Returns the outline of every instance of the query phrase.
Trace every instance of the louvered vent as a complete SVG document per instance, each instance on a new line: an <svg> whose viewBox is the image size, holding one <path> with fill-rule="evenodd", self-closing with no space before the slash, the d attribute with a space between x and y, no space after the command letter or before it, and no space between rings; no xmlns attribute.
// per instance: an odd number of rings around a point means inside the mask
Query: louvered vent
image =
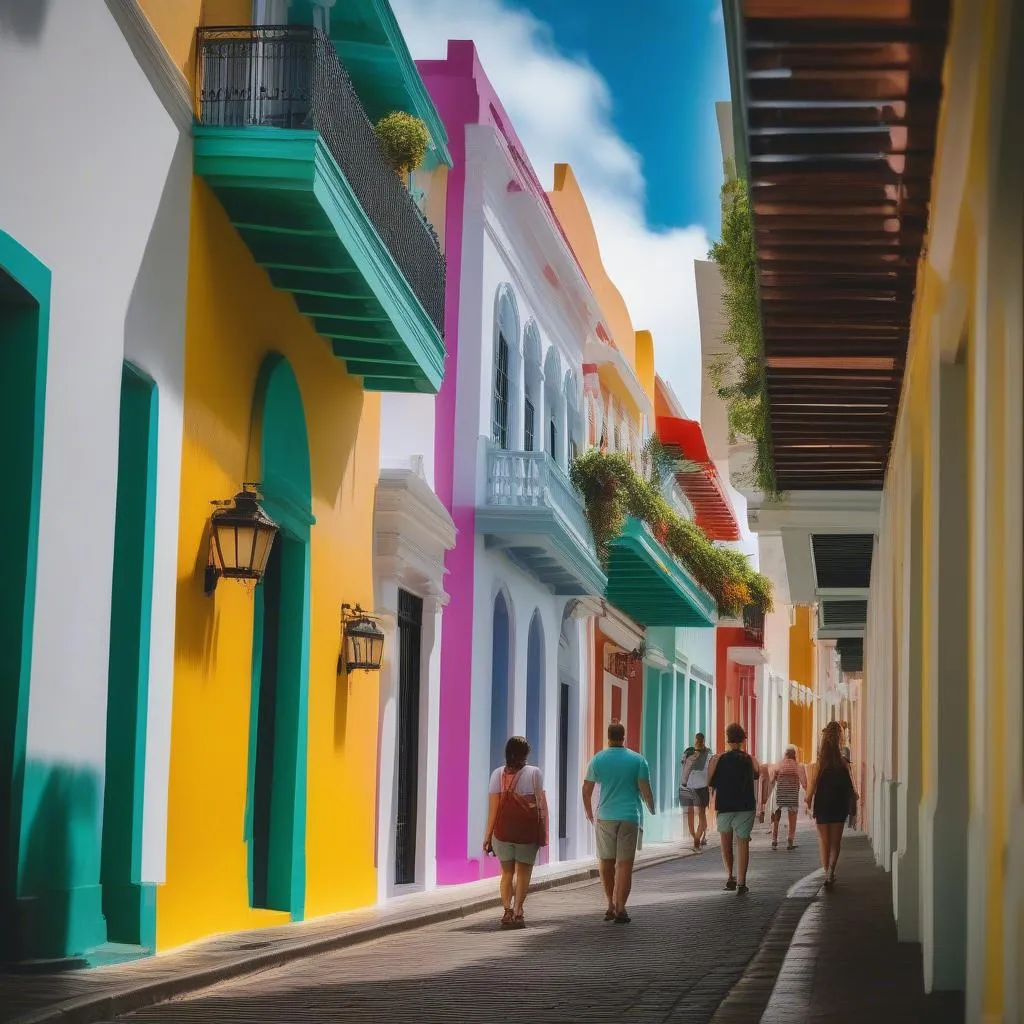
<svg viewBox="0 0 1024 1024"><path fill-rule="evenodd" d="M867 602L860 600L827 600L822 602L821 609L821 624L824 629L832 629L861 627L866 624Z"/></svg>
<svg viewBox="0 0 1024 1024"><path fill-rule="evenodd" d="M848 588L853 589L867 589L869 585L873 543L873 534L813 534L812 545L818 589Z"/></svg>
<svg viewBox="0 0 1024 1024"><path fill-rule="evenodd" d="M839 653L842 672L847 673L863 672L863 639L859 638L836 640L836 646Z"/></svg>

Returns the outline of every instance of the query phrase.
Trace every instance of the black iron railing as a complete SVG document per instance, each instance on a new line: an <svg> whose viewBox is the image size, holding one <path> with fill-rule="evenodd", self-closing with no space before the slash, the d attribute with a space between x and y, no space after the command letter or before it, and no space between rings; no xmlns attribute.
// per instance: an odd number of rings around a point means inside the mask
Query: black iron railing
<svg viewBox="0 0 1024 1024"><path fill-rule="evenodd" d="M764 613L756 607L746 606L743 612L743 620L745 639L750 642L762 644L764 639Z"/></svg>
<svg viewBox="0 0 1024 1024"><path fill-rule="evenodd" d="M330 40L318 29L302 26L200 28L197 32L196 118L204 125L231 127L253 126L318 130L372 223L438 331L443 333L445 267L436 232L422 214L403 182L385 160L374 129Z"/></svg>

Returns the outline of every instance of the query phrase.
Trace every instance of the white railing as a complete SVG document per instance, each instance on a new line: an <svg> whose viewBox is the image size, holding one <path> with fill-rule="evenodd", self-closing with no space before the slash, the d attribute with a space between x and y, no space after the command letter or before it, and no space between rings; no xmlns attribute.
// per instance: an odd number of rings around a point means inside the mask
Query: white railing
<svg viewBox="0 0 1024 1024"><path fill-rule="evenodd" d="M488 450L486 502L489 507L536 507L552 509L579 541L593 553L594 545L592 534L585 513L582 499L563 471L546 452L519 452L492 448Z"/></svg>

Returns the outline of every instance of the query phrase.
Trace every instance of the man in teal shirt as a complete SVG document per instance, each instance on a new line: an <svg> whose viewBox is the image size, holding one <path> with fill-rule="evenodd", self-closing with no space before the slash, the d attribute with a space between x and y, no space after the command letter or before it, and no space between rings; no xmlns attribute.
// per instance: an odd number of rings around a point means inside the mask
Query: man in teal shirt
<svg viewBox="0 0 1024 1024"><path fill-rule="evenodd" d="M582 791L587 819L596 827L596 844L601 878L608 902L605 920L623 924L631 921L625 906L630 893L634 860L639 838L641 815L641 797L652 816L655 812L648 762L640 754L625 748L625 726L614 721L608 728L608 748L595 755L589 765ZM601 785L601 795L596 824L592 805L593 792L596 785Z"/></svg>

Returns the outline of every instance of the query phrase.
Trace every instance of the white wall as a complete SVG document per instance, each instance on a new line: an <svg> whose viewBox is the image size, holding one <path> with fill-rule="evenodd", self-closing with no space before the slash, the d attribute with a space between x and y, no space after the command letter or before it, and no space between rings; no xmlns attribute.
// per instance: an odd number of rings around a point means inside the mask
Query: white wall
<svg viewBox="0 0 1024 1024"><path fill-rule="evenodd" d="M13 99L0 106L4 157L0 164L0 227L52 270L43 469L27 758L89 769L104 775L108 644L122 360L128 358L156 380L159 395L158 500L155 558L143 867L143 881L163 880L177 554L184 316L191 167L190 137L169 114L107 7L99 2L39 5L23 0L14 7L37 9L38 32L0 34L0 93Z"/></svg>

